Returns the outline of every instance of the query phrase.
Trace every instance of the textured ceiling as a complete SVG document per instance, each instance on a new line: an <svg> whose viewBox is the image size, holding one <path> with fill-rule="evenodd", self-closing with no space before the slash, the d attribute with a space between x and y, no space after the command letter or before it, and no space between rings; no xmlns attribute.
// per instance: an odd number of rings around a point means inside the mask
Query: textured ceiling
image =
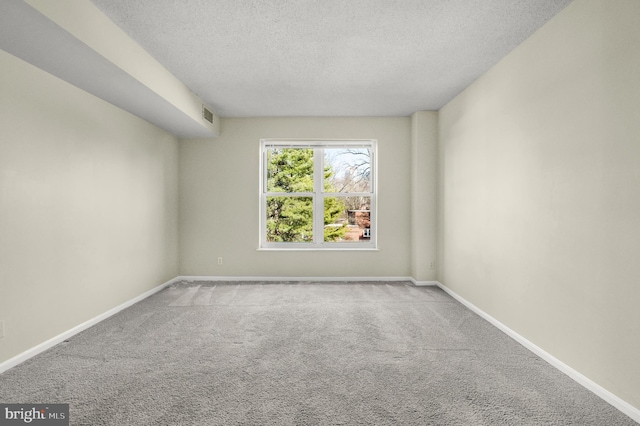
<svg viewBox="0 0 640 426"><path fill-rule="evenodd" d="M92 0L94 4L210 106L219 116L406 116L420 110L438 110L572 1L570 0L137 0Z"/></svg>

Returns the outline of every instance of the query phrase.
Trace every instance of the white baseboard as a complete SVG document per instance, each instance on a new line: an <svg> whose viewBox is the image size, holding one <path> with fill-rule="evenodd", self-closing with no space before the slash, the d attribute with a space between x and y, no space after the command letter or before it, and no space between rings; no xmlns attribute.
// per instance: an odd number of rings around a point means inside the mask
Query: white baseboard
<svg viewBox="0 0 640 426"><path fill-rule="evenodd" d="M436 281L436 285L446 292L462 304L486 320L538 356L602 399L635 421L640 423L640 410L623 400L553 356L508 327L459 295L441 283Z"/></svg>
<svg viewBox="0 0 640 426"><path fill-rule="evenodd" d="M271 276L267 277L255 276L180 276L175 279L177 281L185 281L189 282L194 281L271 281L284 281L288 282L292 281L311 282L346 282L369 281L367 282L389 281L393 282L406 281L414 282L413 278L409 277L324 277L275 277Z"/></svg>
<svg viewBox="0 0 640 426"><path fill-rule="evenodd" d="M177 278L173 279L113 308L108 311L85 322L36 346L1 363L0 364L0 373L5 371L60 343L119 312L144 299L156 293L175 282Z"/></svg>
<svg viewBox="0 0 640 426"><path fill-rule="evenodd" d="M413 278L411 278L411 282L416 286L438 286L440 283L437 281L420 281L416 280Z"/></svg>

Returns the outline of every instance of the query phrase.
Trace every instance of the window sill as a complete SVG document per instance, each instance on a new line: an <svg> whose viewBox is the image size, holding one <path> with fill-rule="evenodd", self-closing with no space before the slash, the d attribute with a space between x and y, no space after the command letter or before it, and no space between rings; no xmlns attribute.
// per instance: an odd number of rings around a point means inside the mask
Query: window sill
<svg viewBox="0 0 640 426"><path fill-rule="evenodd" d="M282 247L261 247L256 249L259 251L282 251L289 252L293 251L300 252L321 251L325 252L342 251L379 251L379 249L374 247L332 247L322 248L318 247L308 248L294 247L290 248Z"/></svg>

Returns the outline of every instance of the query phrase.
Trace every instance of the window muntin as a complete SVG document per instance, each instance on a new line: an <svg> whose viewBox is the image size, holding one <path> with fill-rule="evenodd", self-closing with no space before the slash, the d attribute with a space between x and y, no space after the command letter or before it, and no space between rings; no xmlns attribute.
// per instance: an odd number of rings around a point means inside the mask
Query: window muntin
<svg viewBox="0 0 640 426"><path fill-rule="evenodd" d="M261 145L261 180L260 249L372 249L376 247L375 216L375 140L343 141L304 141L262 140Z"/></svg>

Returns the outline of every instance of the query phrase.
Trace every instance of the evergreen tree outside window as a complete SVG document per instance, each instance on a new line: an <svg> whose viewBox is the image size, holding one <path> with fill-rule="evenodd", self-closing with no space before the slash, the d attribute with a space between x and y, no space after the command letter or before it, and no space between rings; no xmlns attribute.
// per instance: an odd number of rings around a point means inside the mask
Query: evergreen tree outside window
<svg viewBox="0 0 640 426"><path fill-rule="evenodd" d="M261 140L261 197L260 248L268 249L376 249L375 214L375 166L376 144L374 140L316 141Z"/></svg>

